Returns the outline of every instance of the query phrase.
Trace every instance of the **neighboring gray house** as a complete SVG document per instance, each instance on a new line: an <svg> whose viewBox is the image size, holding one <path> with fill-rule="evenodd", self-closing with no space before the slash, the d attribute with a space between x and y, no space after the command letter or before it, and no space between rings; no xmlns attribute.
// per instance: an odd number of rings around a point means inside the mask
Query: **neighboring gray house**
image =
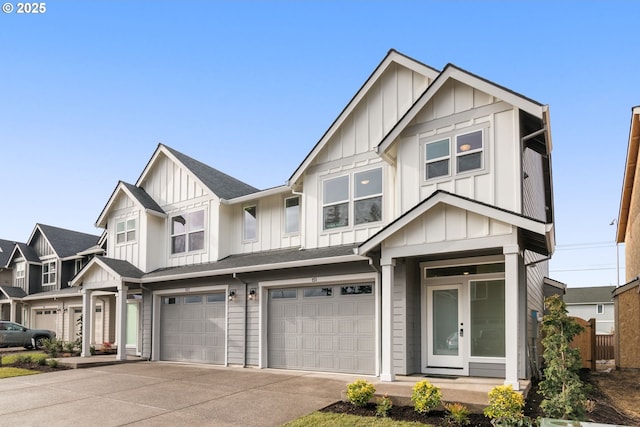
<svg viewBox="0 0 640 427"><path fill-rule="evenodd" d="M78 288L69 288L69 282L77 274L93 255L104 253L104 249L98 247L98 236L37 223L27 243L14 243L3 265L11 271L11 277L8 285L0 287L3 320L12 320L33 328L54 330L59 338L69 342L77 338L79 330L78 318L82 315L82 300ZM113 336L113 328L97 328L101 344L104 336ZM108 304L110 296L104 296L104 304Z"/></svg>
<svg viewBox="0 0 640 427"><path fill-rule="evenodd" d="M150 359L375 375L386 381L414 373L497 377L519 389L521 379L530 378L529 350L537 338L537 323L532 312L542 312L544 282L555 244L551 170L551 135L548 107L450 64L440 71L391 50L282 187L259 190L160 143L133 185L119 181L95 224L106 231L106 257L95 256L71 283L82 290L85 326L96 321L92 308L105 295L116 294L118 359L134 352ZM89 356L90 339L85 335L82 355Z"/></svg>
<svg viewBox="0 0 640 427"><path fill-rule="evenodd" d="M615 317L614 312L613 292L617 286L601 286L599 287L567 287L564 299L569 315L587 320L592 318L596 319L596 334L613 334Z"/></svg>

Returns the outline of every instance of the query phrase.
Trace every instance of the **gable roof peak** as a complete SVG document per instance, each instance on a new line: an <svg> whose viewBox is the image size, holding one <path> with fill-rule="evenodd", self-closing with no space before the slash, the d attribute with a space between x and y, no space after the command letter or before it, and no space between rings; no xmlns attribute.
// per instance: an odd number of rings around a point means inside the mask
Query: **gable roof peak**
<svg viewBox="0 0 640 427"><path fill-rule="evenodd" d="M260 190L212 167L162 143L158 143L158 148L156 152L161 151L168 153L196 176L209 190L222 199L230 199L247 195ZM139 186L145 174L143 171L143 175L138 180L137 185ZM149 164L145 171L149 168Z"/></svg>

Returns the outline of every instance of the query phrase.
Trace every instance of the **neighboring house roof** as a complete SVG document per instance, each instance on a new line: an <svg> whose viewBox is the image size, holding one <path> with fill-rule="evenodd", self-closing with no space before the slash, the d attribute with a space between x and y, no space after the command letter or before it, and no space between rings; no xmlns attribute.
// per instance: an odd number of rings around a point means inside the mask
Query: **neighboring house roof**
<svg viewBox="0 0 640 427"><path fill-rule="evenodd" d="M99 236L42 224L36 224L36 228L29 240L30 244L37 230L41 232L54 250L58 257L62 259L77 255L77 253L87 249L93 246L97 243Z"/></svg>
<svg viewBox="0 0 640 427"><path fill-rule="evenodd" d="M367 258L354 253L355 245L338 246L303 250L298 248L273 250L247 254L232 255L219 261L215 262L159 269L149 273L144 273L128 262L100 256L94 257L90 263L72 280L71 285L76 286L81 284L84 273L89 270L90 266L98 263L125 279L132 282L145 283L152 283L173 280L236 274L270 270L318 265L336 264L345 262L362 261L367 261Z"/></svg>
<svg viewBox="0 0 640 427"><path fill-rule="evenodd" d="M147 212L164 217L166 214L162 208L158 204L144 189L123 181L119 181L102 211L96 222L96 226L99 227L106 228L109 213L118 196L121 192L126 194L133 202L138 204ZM102 240L102 236L98 239Z"/></svg>
<svg viewBox="0 0 640 427"><path fill-rule="evenodd" d="M340 128L343 123L377 82L388 68L394 63L399 64L432 80L438 76L439 71L399 52L393 49L391 49L369 77L322 136L313 148L294 172L289 180L289 185L292 186L298 181L304 172Z"/></svg>
<svg viewBox="0 0 640 427"><path fill-rule="evenodd" d="M27 262L32 263L40 263L40 260L33 247L26 245L28 244L18 242L15 245L10 257L10 260L14 259L17 251L24 257Z"/></svg>
<svg viewBox="0 0 640 427"><path fill-rule="evenodd" d="M76 297L81 296L81 289L75 288L66 287L59 290L50 291L42 292L37 293L26 296L21 300L25 301L38 300L56 298L65 298Z"/></svg>
<svg viewBox="0 0 640 427"><path fill-rule="evenodd" d="M22 298L28 295L26 293L23 289L17 287L9 286L0 286L0 290L8 299L17 298Z"/></svg>
<svg viewBox="0 0 640 427"><path fill-rule="evenodd" d="M579 287L573 288L569 287L567 288L564 296L564 300L566 304L595 304L612 303L613 291L616 290L616 286L601 286L599 287Z"/></svg>
<svg viewBox="0 0 640 427"><path fill-rule="evenodd" d="M625 242L626 229L634 184L638 159L640 143L640 106L632 107L632 112L627 153L625 171L624 175L617 227L616 239L617 243L621 243Z"/></svg>
<svg viewBox="0 0 640 427"><path fill-rule="evenodd" d="M0 268L7 267L10 259L11 254L14 248L15 242L7 240L0 239Z"/></svg>
<svg viewBox="0 0 640 427"><path fill-rule="evenodd" d="M546 256L552 253L555 245L553 225L535 219L529 218L523 215L442 190L438 190L389 224L358 247L358 253L364 255L376 248L385 240L422 215L436 205L442 203L477 213L515 226L521 229L526 248Z"/></svg>

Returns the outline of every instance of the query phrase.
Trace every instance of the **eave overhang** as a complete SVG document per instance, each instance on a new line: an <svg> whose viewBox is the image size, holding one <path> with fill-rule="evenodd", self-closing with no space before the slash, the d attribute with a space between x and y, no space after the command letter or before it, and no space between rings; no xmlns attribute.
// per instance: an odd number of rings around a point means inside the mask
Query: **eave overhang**
<svg viewBox="0 0 640 427"><path fill-rule="evenodd" d="M632 195L634 188L634 184L638 161L638 157L640 142L640 106L632 107L632 112L627 153L625 167L618 218L617 222L616 239L616 243L624 243Z"/></svg>
<svg viewBox="0 0 640 427"><path fill-rule="evenodd" d="M103 229L107 227L108 216L119 194L123 193L135 203L142 208L145 213L153 215L162 218L166 218L166 213L144 206L138 198L127 188L127 184L120 180L95 223L96 227L103 228Z"/></svg>
<svg viewBox="0 0 640 427"><path fill-rule="evenodd" d="M364 256L378 248L384 241L424 214L438 204L444 204L472 212L506 223L518 228L523 238L525 248L547 256L553 252L555 246L554 229L553 224L549 224L480 202L444 191L440 189L385 227L358 247L357 254Z"/></svg>

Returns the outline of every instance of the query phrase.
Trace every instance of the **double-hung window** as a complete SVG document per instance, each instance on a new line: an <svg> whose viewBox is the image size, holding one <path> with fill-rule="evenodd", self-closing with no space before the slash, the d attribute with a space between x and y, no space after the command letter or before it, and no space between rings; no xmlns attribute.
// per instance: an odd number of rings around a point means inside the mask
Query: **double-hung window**
<svg viewBox="0 0 640 427"><path fill-rule="evenodd" d="M299 232L300 214L300 199L299 195L294 197L290 197L285 199L284 204L285 202L285 233L290 234L297 233Z"/></svg>
<svg viewBox="0 0 640 427"><path fill-rule="evenodd" d="M52 261L48 262L44 262L42 268L42 286L51 286L55 285L56 281L56 273L57 269L56 265L56 261Z"/></svg>
<svg viewBox="0 0 640 427"><path fill-rule="evenodd" d="M243 209L243 240L248 241L257 240L257 205L252 205L250 206L245 206Z"/></svg>
<svg viewBox="0 0 640 427"><path fill-rule="evenodd" d="M116 243L119 244L135 241L136 237L136 219L129 219L125 221L118 221L116 224Z"/></svg>
<svg viewBox="0 0 640 427"><path fill-rule="evenodd" d="M16 279L23 279L25 276L25 262L18 262L15 264L16 268Z"/></svg>
<svg viewBox="0 0 640 427"><path fill-rule="evenodd" d="M472 132L457 134L425 143L425 180L430 180L476 170L482 170L484 167L484 131L480 129ZM452 163L452 156L454 160Z"/></svg>
<svg viewBox="0 0 640 427"><path fill-rule="evenodd" d="M171 218L171 253L174 254L201 250L204 249L205 231L205 210L199 210L175 216Z"/></svg>
<svg viewBox="0 0 640 427"><path fill-rule="evenodd" d="M326 230L353 225L359 225L374 222L382 221L382 168L377 168L325 180L323 184L322 194L323 198L323 229ZM349 220L353 215L354 221ZM351 184L353 177L353 187Z"/></svg>

